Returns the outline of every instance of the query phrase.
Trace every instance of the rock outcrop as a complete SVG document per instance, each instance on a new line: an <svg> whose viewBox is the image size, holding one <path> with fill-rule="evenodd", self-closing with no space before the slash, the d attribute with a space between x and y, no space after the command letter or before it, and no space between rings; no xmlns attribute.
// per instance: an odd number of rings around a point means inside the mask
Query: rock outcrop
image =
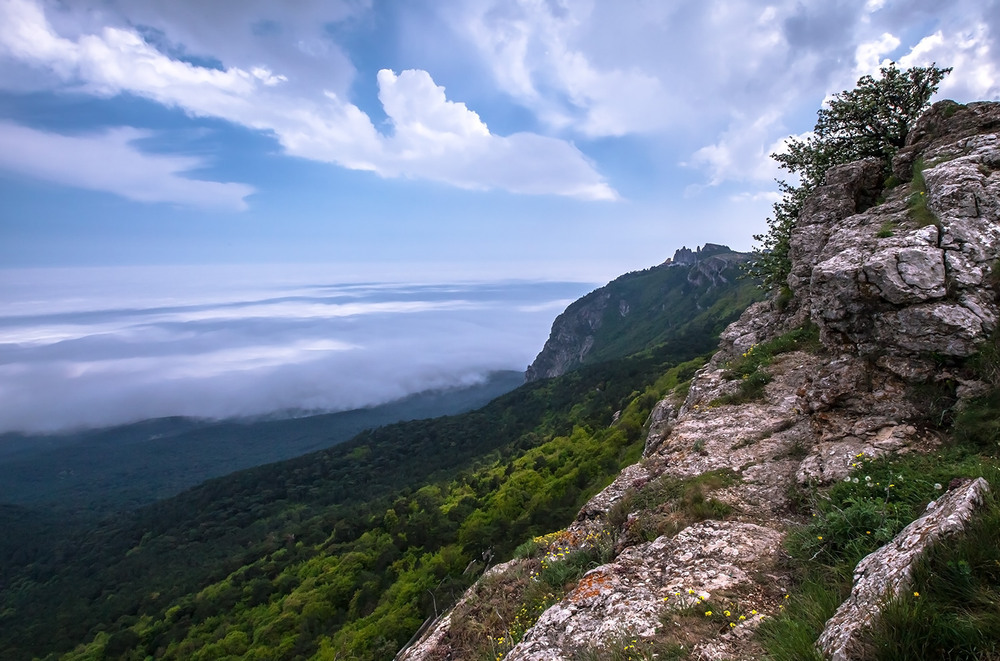
<svg viewBox="0 0 1000 661"><path fill-rule="evenodd" d="M550 560L559 561L554 549L581 548L608 534L615 540L611 560L587 573L562 599L547 608L504 658L523 660L569 660L623 635L637 638L667 635L690 644L691 659L756 659L763 653L751 633L761 618L779 613L791 580L782 561L781 543L790 525L800 521L791 501L797 486L823 486L844 478L858 461L892 453L927 452L949 440L928 421L929 405L920 391L948 389L955 398L982 388L956 361L973 353L997 327L1000 237L1000 104L936 104L920 121L892 168L913 181L883 190L883 164L863 160L831 170L824 184L807 202L791 238L790 301L755 303L723 333L718 353L696 375L685 397L664 399L652 412L644 457L584 506L575 522L550 541ZM820 639L825 653L833 659L860 659L856 635L876 617L880 598L904 588L914 559L934 539L961 529L986 485L979 480L952 490L887 546L858 565L856 587ZM788 345L752 375L761 386L752 396L732 365L780 336ZM695 490L719 515L692 517L652 497L680 484ZM451 658L440 626L436 644L402 656L410 660ZM708 628L697 623L723 607L729 623ZM791 344L792 330L816 328L817 340ZM697 639L684 639L672 629L699 631ZM572 355L578 355L587 340L577 336Z"/></svg>
<svg viewBox="0 0 1000 661"><path fill-rule="evenodd" d="M959 485L941 498L930 503L925 514L905 528L892 542L866 557L856 566L853 592L828 622L818 641L819 646L830 661L849 661L869 656L862 639L863 631L874 623L883 602L909 588L914 565L927 549L943 537L961 532L982 502L989 489L988 483L982 477Z"/></svg>

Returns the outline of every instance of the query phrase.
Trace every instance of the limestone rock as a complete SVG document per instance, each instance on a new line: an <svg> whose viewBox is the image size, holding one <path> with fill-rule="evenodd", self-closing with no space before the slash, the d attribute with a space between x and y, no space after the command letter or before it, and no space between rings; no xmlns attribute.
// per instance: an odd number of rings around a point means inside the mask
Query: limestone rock
<svg viewBox="0 0 1000 661"><path fill-rule="evenodd" d="M643 454L644 458L649 456L671 432L677 417L679 408L673 400L667 398L657 403L651 412L647 421L647 434Z"/></svg>
<svg viewBox="0 0 1000 661"><path fill-rule="evenodd" d="M621 635L650 636L660 625L660 614L667 609L685 608L698 603L698 596L710 596L720 590L731 590L755 581L753 569L766 569L776 562L782 535L776 530L748 523L709 521L689 527L673 537L664 537L627 549L614 562L597 568L585 575L576 588L557 604L546 610L535 625L505 659L512 661L557 661L574 659L574 652L589 647L597 647L607 640Z"/></svg>
<svg viewBox="0 0 1000 661"><path fill-rule="evenodd" d="M506 658L520 661L570 659L584 649L594 650L618 635L661 635L664 613L698 604L698 595L726 591L759 601L759 615L776 615L782 598L774 594L792 582L778 559L785 528L797 520L790 498L801 485L822 486L843 478L862 457L931 450L948 441L926 424L927 404L914 396L915 386L953 384L957 401L984 393L985 384L957 368L941 368L940 356L969 357L997 326L1000 252L1000 104L936 104L918 123L892 165L897 178L908 181L917 162L924 168L925 196L906 183L883 192L884 165L871 159L834 168L806 204L791 237L791 301L781 307L771 300L752 305L722 333L718 353L696 373L683 404L667 398L652 409L643 460L628 468L582 508L577 518L559 537L562 548L585 546L597 533L618 536L614 560L590 571L562 600L548 608ZM982 498L987 483L977 479L943 495L926 514L857 566L854 592L829 623L820 640L824 652L835 660L860 658L859 632L873 621L883 598L906 588L914 561L930 543L961 529ZM634 512L622 527L619 504L659 479L687 485L713 471L729 478L702 495L729 507L722 520L675 519L677 532L648 542L630 536L630 526L648 512ZM768 380L759 399L740 401L741 382L726 367L751 349L808 322L817 325L824 351L781 353L761 369ZM760 658L749 628L711 632L693 646L692 658L704 661ZM412 661L452 658L446 648L448 621L446 616L417 644L423 652L404 657ZM671 268L692 268L713 256L679 251ZM911 209L924 203L936 221L920 227ZM617 317L625 313L617 299L607 299ZM497 571L525 571L515 564ZM714 277L711 269L695 277Z"/></svg>
<svg viewBox="0 0 1000 661"><path fill-rule="evenodd" d="M818 641L818 645L830 661L854 661L868 657L861 640L861 633L875 622L882 604L886 599L898 595L909 587L914 565L930 546L944 537L962 531L990 488L985 480L978 478L948 492L929 507L926 513L901 531L890 543L866 557L857 565L854 575L854 586L850 596L827 623Z"/></svg>

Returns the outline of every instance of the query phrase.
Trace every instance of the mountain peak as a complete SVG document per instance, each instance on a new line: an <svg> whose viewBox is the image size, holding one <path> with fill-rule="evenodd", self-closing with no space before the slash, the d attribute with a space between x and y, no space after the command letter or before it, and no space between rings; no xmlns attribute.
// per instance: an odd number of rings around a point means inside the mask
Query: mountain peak
<svg viewBox="0 0 1000 661"><path fill-rule="evenodd" d="M677 250L673 258L658 266L624 275L573 303L554 321L548 341L525 373L528 381L559 376L582 365L626 356L664 342L698 342L714 336L729 321L758 295L752 283L739 278L739 263L748 259L749 255L734 252L726 246L708 243L694 251L684 248ZM702 351L710 351L712 346L705 346Z"/></svg>
<svg viewBox="0 0 1000 661"><path fill-rule="evenodd" d="M671 266L693 266L702 260L715 255L729 253L733 252L730 247L722 244L707 243L701 247L696 247L693 251L685 246L676 250L673 257L666 260L662 265Z"/></svg>

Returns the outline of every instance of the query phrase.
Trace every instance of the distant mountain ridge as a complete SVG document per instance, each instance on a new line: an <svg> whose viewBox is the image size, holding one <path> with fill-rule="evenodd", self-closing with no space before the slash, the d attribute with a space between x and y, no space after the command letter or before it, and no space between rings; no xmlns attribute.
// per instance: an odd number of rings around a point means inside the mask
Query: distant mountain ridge
<svg viewBox="0 0 1000 661"><path fill-rule="evenodd" d="M557 377L582 365L623 357L659 344L715 335L759 295L752 282L740 279L739 265L751 256L747 253L736 252L724 245L708 243L693 250L683 247L663 263L645 270L628 273L574 302L554 321L550 335L542 350L526 371L526 381Z"/></svg>

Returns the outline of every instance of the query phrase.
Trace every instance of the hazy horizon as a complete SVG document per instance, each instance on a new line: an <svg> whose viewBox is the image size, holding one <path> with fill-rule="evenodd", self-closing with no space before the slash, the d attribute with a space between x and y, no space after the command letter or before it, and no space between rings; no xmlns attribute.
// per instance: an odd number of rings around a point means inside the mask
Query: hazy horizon
<svg viewBox="0 0 1000 661"><path fill-rule="evenodd" d="M481 383L492 371L523 370L541 349L555 315L596 284L553 281L512 281L469 283L361 283L316 281L307 276L277 281L230 269L228 281L204 282L205 269L171 268L80 272L74 280L67 270L20 272L18 281L7 270L0 307L0 431L43 433L83 427L100 427L174 415L213 419L264 415L287 411L327 412L361 408L394 400L419 392ZM122 273L131 273L132 281L121 280Z"/></svg>

